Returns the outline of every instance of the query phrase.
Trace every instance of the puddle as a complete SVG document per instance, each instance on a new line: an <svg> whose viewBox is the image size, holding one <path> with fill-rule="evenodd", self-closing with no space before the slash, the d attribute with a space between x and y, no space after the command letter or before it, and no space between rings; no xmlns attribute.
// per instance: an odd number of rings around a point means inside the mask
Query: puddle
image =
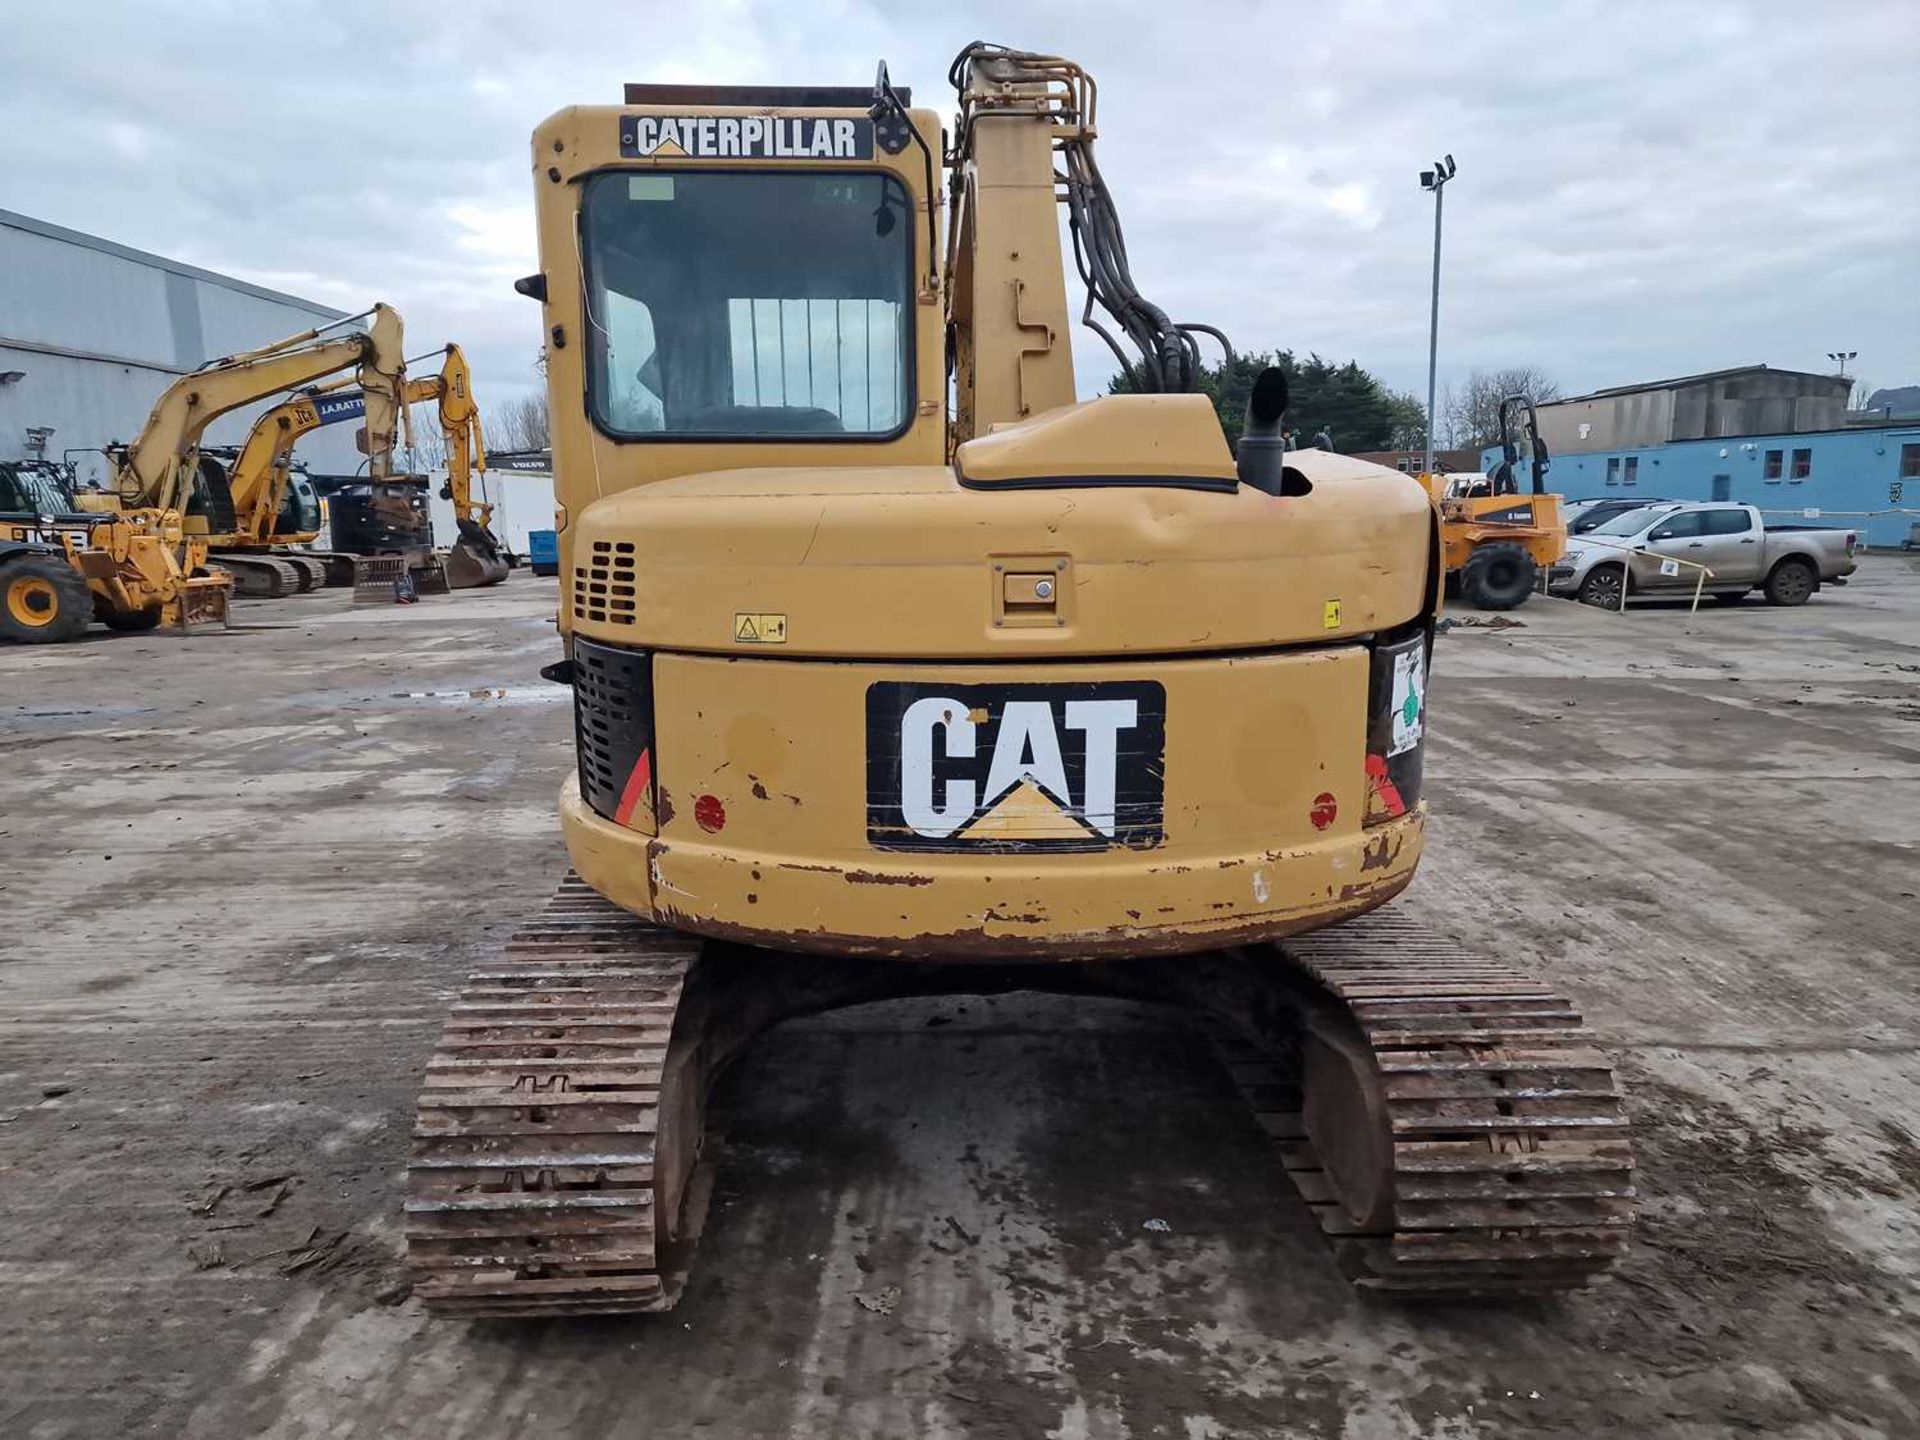
<svg viewBox="0 0 1920 1440"><path fill-rule="evenodd" d="M107 705L103 706L80 706L57 708L41 708L29 706L12 706L0 707L0 716L11 723L16 722L24 728L56 721L118 719L130 716L155 713L155 706ZM72 727L58 726L64 732L70 732Z"/></svg>
<svg viewBox="0 0 1920 1440"><path fill-rule="evenodd" d="M454 705L479 704L530 705L571 703L574 694L569 687L545 684L532 687L491 687L405 692L390 692L390 698L431 701Z"/></svg>

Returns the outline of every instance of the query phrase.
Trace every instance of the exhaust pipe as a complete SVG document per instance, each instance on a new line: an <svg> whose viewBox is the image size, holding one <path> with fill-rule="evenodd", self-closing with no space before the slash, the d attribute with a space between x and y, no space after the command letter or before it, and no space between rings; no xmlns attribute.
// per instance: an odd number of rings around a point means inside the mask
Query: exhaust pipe
<svg viewBox="0 0 1920 1440"><path fill-rule="evenodd" d="M1249 397L1242 432L1235 454L1239 483L1276 497L1308 494L1311 487L1302 475L1288 471L1286 446L1280 425L1290 397L1285 373L1278 367L1267 367L1257 377Z"/></svg>

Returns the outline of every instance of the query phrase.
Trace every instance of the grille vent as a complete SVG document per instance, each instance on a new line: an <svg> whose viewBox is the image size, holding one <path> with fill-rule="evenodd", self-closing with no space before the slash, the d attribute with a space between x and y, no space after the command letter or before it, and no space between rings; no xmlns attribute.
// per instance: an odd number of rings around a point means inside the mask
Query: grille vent
<svg viewBox="0 0 1920 1440"><path fill-rule="evenodd" d="M582 795L596 812L611 819L615 814L627 781L641 752L649 746L651 733L650 656L645 652L621 650L576 640L574 651L575 718L578 769Z"/></svg>
<svg viewBox="0 0 1920 1440"><path fill-rule="evenodd" d="M635 622L635 572L634 543L596 540L591 542L583 562L574 567L572 594L572 613L576 621L630 625Z"/></svg>

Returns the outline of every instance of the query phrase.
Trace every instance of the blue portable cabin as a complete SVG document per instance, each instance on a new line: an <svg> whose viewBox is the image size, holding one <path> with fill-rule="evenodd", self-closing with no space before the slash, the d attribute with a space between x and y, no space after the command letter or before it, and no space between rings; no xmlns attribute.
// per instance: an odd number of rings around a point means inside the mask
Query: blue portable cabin
<svg viewBox="0 0 1920 1440"><path fill-rule="evenodd" d="M1859 531L1868 545L1890 547L1906 543L1920 519L1920 420L1850 416L1844 407L1851 383L1845 377L1749 367L1604 391L1539 406L1540 427L1552 455L1548 486L1569 499L1642 495L1678 500L1727 500L1754 505L1773 521L1808 521ZM1487 468L1499 462L1497 446L1482 454Z"/></svg>

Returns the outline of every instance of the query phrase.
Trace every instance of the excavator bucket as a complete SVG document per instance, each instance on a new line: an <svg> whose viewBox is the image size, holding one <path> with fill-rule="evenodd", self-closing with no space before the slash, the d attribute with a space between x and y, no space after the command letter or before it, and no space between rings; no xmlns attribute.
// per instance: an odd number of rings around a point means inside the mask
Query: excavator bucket
<svg viewBox="0 0 1920 1440"><path fill-rule="evenodd" d="M508 577L509 567L503 547L490 530L476 523L463 520L460 524L460 537L447 553L443 562L447 584L451 589L476 588L501 583Z"/></svg>

